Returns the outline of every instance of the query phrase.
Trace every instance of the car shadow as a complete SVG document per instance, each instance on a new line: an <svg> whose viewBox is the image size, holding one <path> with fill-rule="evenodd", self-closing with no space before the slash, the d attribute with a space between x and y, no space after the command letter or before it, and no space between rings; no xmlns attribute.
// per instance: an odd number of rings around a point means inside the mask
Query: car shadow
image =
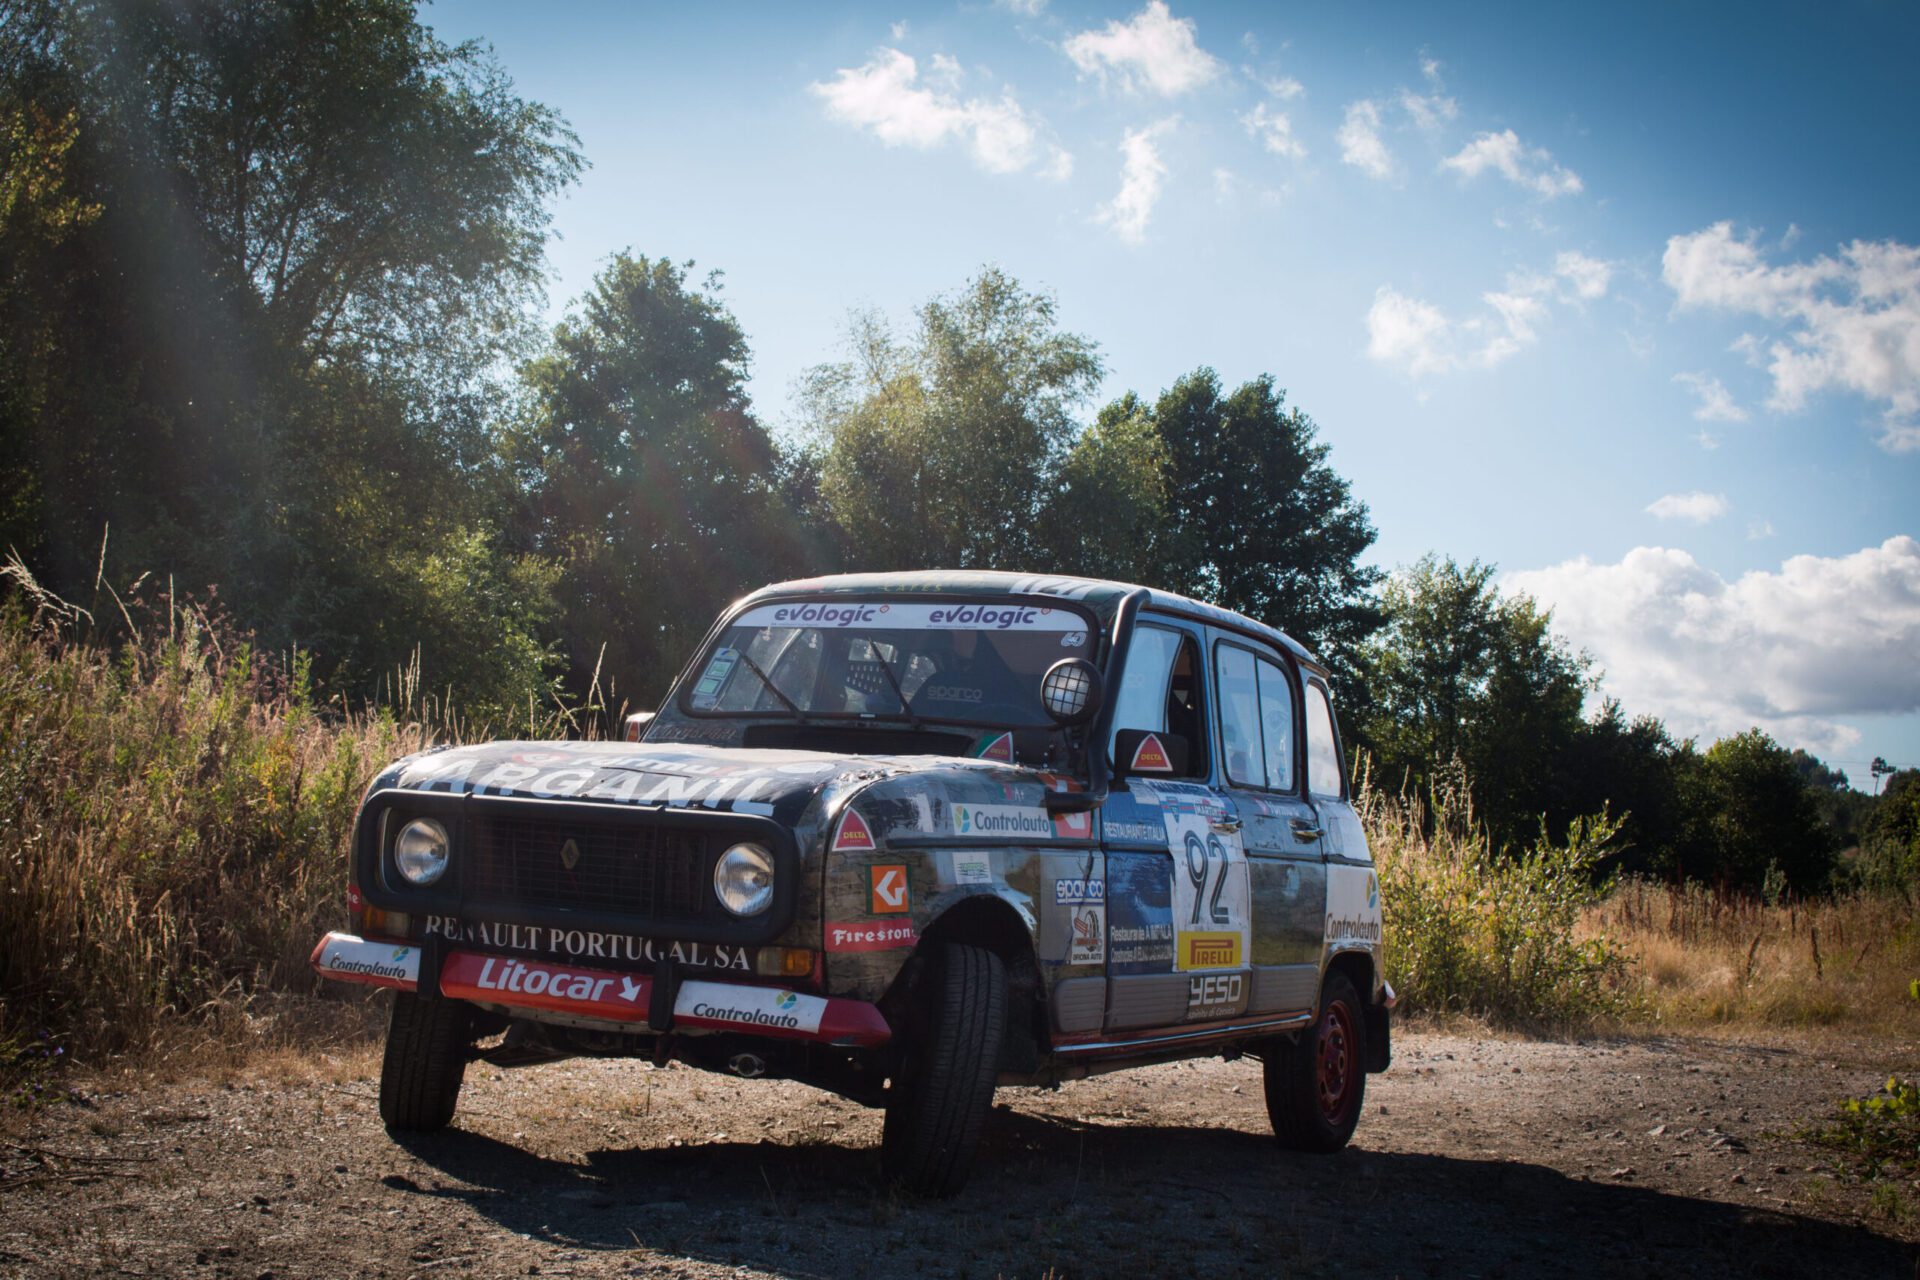
<svg viewBox="0 0 1920 1280"><path fill-rule="evenodd" d="M585 1152L583 1164L551 1159L484 1135L457 1130L405 1141L412 1155L463 1185L424 1189L399 1178L388 1182L423 1196L460 1201L509 1231L564 1247L602 1251L643 1249L801 1277L958 1275L1249 1274L1424 1276L1639 1275L1905 1277L1917 1275L1913 1250L1861 1227L1609 1181L1590 1182L1529 1161L1351 1149L1329 1157L1282 1152L1267 1134L1172 1125L1092 1124L998 1108L968 1188L950 1202L901 1198L882 1185L874 1147L727 1141L663 1148L612 1148Z"/></svg>

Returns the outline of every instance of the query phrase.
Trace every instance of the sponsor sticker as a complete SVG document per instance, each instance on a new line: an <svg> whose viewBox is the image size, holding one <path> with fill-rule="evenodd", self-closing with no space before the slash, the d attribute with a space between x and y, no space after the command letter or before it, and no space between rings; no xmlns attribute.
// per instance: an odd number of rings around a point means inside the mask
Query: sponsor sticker
<svg viewBox="0 0 1920 1280"><path fill-rule="evenodd" d="M425 935L504 950L542 952L562 960L577 962L600 959L656 963L668 958L686 967L752 971L754 948L659 939L638 935L567 928L464 920L449 916L426 916L424 926Z"/></svg>
<svg viewBox="0 0 1920 1280"><path fill-rule="evenodd" d="M880 864L869 867L870 885L870 912L874 914L898 914L907 912L911 907L909 881L907 867L901 864Z"/></svg>
<svg viewBox="0 0 1920 1280"><path fill-rule="evenodd" d="M828 1004L827 999L782 989L738 986L722 983L689 981L682 984L675 999L674 1017L725 1023L763 1029L810 1033L818 1031Z"/></svg>
<svg viewBox="0 0 1920 1280"><path fill-rule="evenodd" d="M1332 866L1328 872L1327 907L1324 923L1324 938L1329 943L1357 942L1376 947L1383 939L1377 875L1373 871L1349 866Z"/></svg>
<svg viewBox="0 0 1920 1280"><path fill-rule="evenodd" d="M691 692L691 701L695 707L705 709L713 706L732 673L739 658L739 651L729 647L718 648Z"/></svg>
<svg viewBox="0 0 1920 1280"><path fill-rule="evenodd" d="M1053 820L1054 836L1061 839L1085 840L1093 837L1093 818L1091 812L1072 812L1054 815Z"/></svg>
<svg viewBox="0 0 1920 1280"><path fill-rule="evenodd" d="M960 835L1006 837L1052 837L1055 828L1043 809L1012 805L983 805L956 803L950 806L954 834Z"/></svg>
<svg viewBox="0 0 1920 1280"><path fill-rule="evenodd" d="M878 848L869 826L857 811L849 807L843 815L832 848L832 852L870 852Z"/></svg>
<svg viewBox="0 0 1920 1280"><path fill-rule="evenodd" d="M1196 975L1189 978L1187 1013L1188 1019L1230 1016L1241 1011L1244 1005L1246 990L1245 974L1239 973Z"/></svg>
<svg viewBox="0 0 1920 1280"><path fill-rule="evenodd" d="M1091 877L1082 879L1055 879L1055 904L1066 905L1106 901L1105 883L1103 879Z"/></svg>
<svg viewBox="0 0 1920 1280"><path fill-rule="evenodd" d="M1086 633L1082 631L1071 631L1063 634L1060 643L1063 648L1081 647L1086 643Z"/></svg>
<svg viewBox="0 0 1920 1280"><path fill-rule="evenodd" d="M974 753L975 758L1009 764L1014 763L1014 746L1013 735L1009 732L1004 732L997 735L987 735Z"/></svg>
<svg viewBox="0 0 1920 1280"><path fill-rule="evenodd" d="M1181 932L1178 937L1179 947L1176 967L1183 970L1229 968L1239 968L1242 963L1242 939L1239 933L1213 932Z"/></svg>
<svg viewBox="0 0 1920 1280"><path fill-rule="evenodd" d="M1149 734L1140 741L1130 766L1130 772L1149 772L1172 773L1173 765L1163 745L1157 735Z"/></svg>
<svg viewBox="0 0 1920 1280"><path fill-rule="evenodd" d="M329 940L322 952L318 967L322 972L388 982L418 982L420 950L411 946L401 946L345 937L336 937Z"/></svg>
<svg viewBox="0 0 1920 1280"><path fill-rule="evenodd" d="M1091 903L1074 910L1072 917L1072 934L1068 960L1071 964L1099 964L1104 962L1106 929L1105 906L1099 903Z"/></svg>
<svg viewBox="0 0 1920 1280"><path fill-rule="evenodd" d="M959 853L952 855L952 883L959 885L990 885L994 882L989 856L983 853Z"/></svg>
<svg viewBox="0 0 1920 1280"><path fill-rule="evenodd" d="M827 923L824 930L825 950L832 952L868 952L897 949L914 946L919 937L911 921L895 922Z"/></svg>
<svg viewBox="0 0 1920 1280"><path fill-rule="evenodd" d="M742 615L733 625L744 628L786 628L908 630L969 630L1080 633L1084 642L1085 621L1074 611L1019 604L882 604L855 602L792 602L759 606Z"/></svg>

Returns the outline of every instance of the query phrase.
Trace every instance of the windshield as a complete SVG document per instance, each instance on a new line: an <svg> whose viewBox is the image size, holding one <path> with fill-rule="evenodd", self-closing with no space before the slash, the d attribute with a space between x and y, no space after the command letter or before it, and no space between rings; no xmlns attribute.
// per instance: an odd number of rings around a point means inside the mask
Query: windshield
<svg viewBox="0 0 1920 1280"><path fill-rule="evenodd" d="M695 714L784 717L866 717L1018 727L1052 726L1039 699L1039 678L1063 657L1091 658L1094 636L1088 619L1073 609L1007 600L992 603L829 600L767 604L747 611L724 632L700 668L687 697Z"/></svg>

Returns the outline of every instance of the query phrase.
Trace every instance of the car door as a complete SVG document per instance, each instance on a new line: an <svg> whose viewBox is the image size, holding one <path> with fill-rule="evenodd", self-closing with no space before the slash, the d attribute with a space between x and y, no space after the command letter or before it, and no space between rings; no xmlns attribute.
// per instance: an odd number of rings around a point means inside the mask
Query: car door
<svg viewBox="0 0 1920 1280"><path fill-rule="evenodd" d="M1304 673L1307 793L1324 833L1323 844L1327 879L1326 906L1321 930L1329 957L1346 950L1369 953L1375 974L1381 971L1382 934L1379 884L1362 825L1349 800L1348 778L1326 682L1319 672Z"/></svg>
<svg viewBox="0 0 1920 1280"><path fill-rule="evenodd" d="M1286 654L1243 637L1215 630L1213 640L1220 745L1219 782L1234 804L1248 867L1254 921L1246 1012L1250 1014L1288 1014L1311 1010L1317 994L1327 887L1322 820L1305 787L1300 673Z"/></svg>
<svg viewBox="0 0 1920 1280"><path fill-rule="evenodd" d="M1127 730L1177 738L1187 758L1169 742L1139 746L1125 762L1099 817L1107 870L1108 980L1106 1027L1110 1032L1137 1032L1235 1016L1245 1008L1252 927L1250 884L1231 801L1212 784L1211 702L1204 625L1148 613L1137 623L1128 664L1115 695L1114 739Z"/></svg>

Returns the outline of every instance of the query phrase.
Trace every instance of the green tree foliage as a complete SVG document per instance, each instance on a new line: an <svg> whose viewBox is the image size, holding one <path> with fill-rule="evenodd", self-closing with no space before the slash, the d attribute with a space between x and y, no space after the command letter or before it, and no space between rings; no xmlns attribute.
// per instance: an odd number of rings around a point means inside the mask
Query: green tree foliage
<svg viewBox="0 0 1920 1280"><path fill-rule="evenodd" d="M1160 566L1156 584L1205 598L1281 628L1321 652L1341 676L1342 692L1352 692L1351 667L1356 648L1381 622L1367 595L1381 575L1358 560L1376 537L1365 506L1353 498L1348 483L1328 465L1328 446L1318 440L1315 423L1297 408L1288 409L1269 375L1256 378L1226 394L1212 369L1201 368L1179 380L1156 400L1152 413L1166 467L1165 527L1155 540Z"/></svg>
<svg viewBox="0 0 1920 1280"><path fill-rule="evenodd" d="M1582 703L1593 682L1586 657L1572 652L1550 631L1549 618L1525 595L1503 596L1493 582L1493 566L1429 556L1391 576L1380 596L1386 624L1360 652L1370 696L1358 728L1360 741L1375 754L1378 781L1392 789L1410 783L1423 792L1432 782L1434 769L1457 760L1474 782L1476 807L1499 844L1519 844L1533 833L1543 813L1563 821L1573 815L1555 803L1556 770L1580 736Z"/></svg>
<svg viewBox="0 0 1920 1280"><path fill-rule="evenodd" d="M899 569L942 567L1017 569L1044 567L1038 531L1042 511L1077 432L1073 413L1097 388L1102 368L1093 342L1059 328L1054 299L1026 289L1002 271L989 266L955 295L933 299L918 310L914 335L903 341L876 314L855 317L848 360L812 369L806 380L808 427L821 444L821 491L825 509L842 536L850 568Z"/></svg>
<svg viewBox="0 0 1920 1280"><path fill-rule="evenodd" d="M182 5L14 0L0 51L0 192L8 271L0 285L0 362L19 374L0 401L0 461L10 483L0 536L26 553L49 584L69 592L92 581L107 524L118 564L170 575L186 586L212 582L270 646L312 645L338 688L364 688L376 672L406 659L425 635L428 675L476 679L467 696L516 702L542 678L528 621L543 611L527 565L506 554L495 535L488 412L500 393L498 372L529 331L523 317L541 293L547 198L579 170L572 137L552 111L521 99L481 47L440 43L398 0L240 0ZM522 606L476 638L470 606L441 590L447 565L482 597L511 594Z"/></svg>
<svg viewBox="0 0 1920 1280"><path fill-rule="evenodd" d="M1876 804L1864 824L1856 875L1862 885L1872 891L1898 896L1911 903L1920 900L1920 769L1892 771Z"/></svg>
<svg viewBox="0 0 1920 1280"><path fill-rule="evenodd" d="M1765 889L1770 884L1803 895L1824 891L1832 871L1835 846L1832 830L1822 823L1814 798L1791 752L1757 728L1719 740L1699 758L1699 768L1681 770L1682 800L1698 827L1683 841L1676 870L1686 878L1747 890Z"/></svg>
<svg viewBox="0 0 1920 1280"><path fill-rule="evenodd" d="M1170 468L1165 444L1150 409L1131 391L1102 408L1094 424L1075 441L1054 477L1052 495L1040 513L1039 534L1046 569L1130 582L1165 582Z"/></svg>
<svg viewBox="0 0 1920 1280"><path fill-rule="evenodd" d="M690 286L686 266L624 254L616 255L553 335L551 349L525 366L526 413L510 432L506 448L524 496L531 545L558 565L565 647L580 688L590 679L605 644L605 670L627 694L646 700L659 697L723 603L743 590L805 567L797 529L777 501L781 462L774 443L750 411L745 386L748 352L745 336L718 296L718 277Z"/></svg>

